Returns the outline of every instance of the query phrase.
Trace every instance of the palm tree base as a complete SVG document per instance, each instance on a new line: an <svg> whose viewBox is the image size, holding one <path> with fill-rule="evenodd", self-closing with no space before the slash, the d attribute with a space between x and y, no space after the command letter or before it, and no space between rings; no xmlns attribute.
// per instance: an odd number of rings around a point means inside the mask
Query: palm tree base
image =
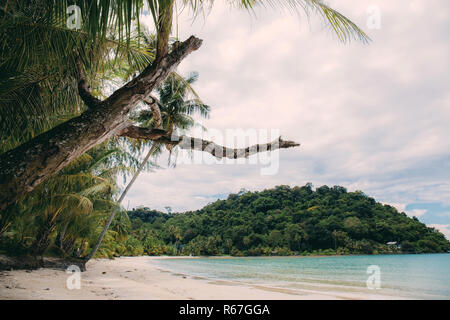
<svg viewBox="0 0 450 320"><path fill-rule="evenodd" d="M23 270L35 270L41 268L49 268L62 270L66 271L69 266L77 266L82 272L86 271L86 261L81 259L77 259L71 258L69 259L45 257L23 256L12 257L10 256L0 255L0 271Z"/></svg>

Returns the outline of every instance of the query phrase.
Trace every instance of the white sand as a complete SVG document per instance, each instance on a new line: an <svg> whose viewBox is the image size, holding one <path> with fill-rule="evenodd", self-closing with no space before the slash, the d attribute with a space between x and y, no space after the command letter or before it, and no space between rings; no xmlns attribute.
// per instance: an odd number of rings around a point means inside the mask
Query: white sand
<svg viewBox="0 0 450 320"><path fill-rule="evenodd" d="M122 257L111 260L93 260L88 263L86 272L81 273L81 288L69 290L66 285L67 278L71 275L63 271L50 269L41 269L33 271L12 271L0 272L0 299L145 299L219 299L230 300L237 299L241 300L250 299L256 300L277 299L394 299L399 297L381 295L381 292L374 292L367 289L350 289L326 287L322 288L310 285L300 286L294 289L242 284L242 283L194 278L186 275L176 274L159 269L154 262L157 259L166 259L170 257Z"/></svg>

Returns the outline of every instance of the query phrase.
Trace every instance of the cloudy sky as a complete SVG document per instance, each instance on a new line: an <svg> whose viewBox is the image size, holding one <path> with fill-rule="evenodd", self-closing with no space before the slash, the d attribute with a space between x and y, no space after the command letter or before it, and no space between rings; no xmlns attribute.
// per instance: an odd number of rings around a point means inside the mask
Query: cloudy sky
<svg viewBox="0 0 450 320"><path fill-rule="evenodd" d="M193 33L204 40L202 47L183 61L178 70L182 75L195 70L201 75L195 87L204 102L212 106L211 118L202 121L203 125L214 130L241 129L277 129L283 137L302 143L301 148L279 151L279 171L273 175L261 175L262 164L196 164L179 163L175 168L167 168L167 156L162 155L159 160L162 169L141 175L124 203L129 208L141 205L159 209L169 206L175 211L195 209L241 189L260 190L282 184L294 186L310 182L317 187L323 185L341 185L351 191L360 190L382 202L391 204L426 223L440 229L450 238L450 40L450 3L446 0L422 0L370 1L333 0L327 2L362 27L373 40L368 46L360 43L341 44L323 21L280 11L258 10L255 17L244 11L229 8L218 1L206 19L198 19L192 24L186 11L178 17L178 36L183 40ZM377 26L377 11L380 19Z"/></svg>

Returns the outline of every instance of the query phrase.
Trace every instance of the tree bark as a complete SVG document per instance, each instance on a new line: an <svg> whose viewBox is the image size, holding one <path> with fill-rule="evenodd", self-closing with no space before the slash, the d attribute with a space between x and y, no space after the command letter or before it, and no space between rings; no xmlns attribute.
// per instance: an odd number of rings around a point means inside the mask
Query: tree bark
<svg viewBox="0 0 450 320"><path fill-rule="evenodd" d="M76 62L79 79L78 84L78 91L79 95L88 108L93 108L91 109L98 107L101 103L101 102L98 98L94 97L91 93L90 87L86 78L83 68L82 63L80 58L78 58Z"/></svg>
<svg viewBox="0 0 450 320"><path fill-rule="evenodd" d="M172 26L173 12L173 8L175 0L171 0L168 2L160 2L160 5L164 5L159 8L160 12L158 18L157 46L156 51L156 61L158 61L166 55L169 49L169 39L171 31Z"/></svg>
<svg viewBox="0 0 450 320"><path fill-rule="evenodd" d="M94 146L104 141L125 127L129 114L143 98L147 97L156 86L163 81L186 56L200 47L202 40L192 36L158 61L149 66L137 77L116 91L105 100L100 102L95 108L90 108L81 115L66 122L34 138L18 147L0 155L0 211L4 210L9 205L15 202L22 196L33 189L48 177L56 173L70 162Z"/></svg>

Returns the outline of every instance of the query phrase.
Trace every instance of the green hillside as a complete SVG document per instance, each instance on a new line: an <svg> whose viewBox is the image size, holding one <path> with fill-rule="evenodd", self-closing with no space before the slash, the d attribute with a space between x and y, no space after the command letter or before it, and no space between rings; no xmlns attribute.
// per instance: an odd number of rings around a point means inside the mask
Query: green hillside
<svg viewBox="0 0 450 320"><path fill-rule="evenodd" d="M170 215L145 208L129 211L130 223L130 236L139 247L137 251L149 254L215 255L224 254L237 255L343 254L412 253L426 253L445 252L450 249L450 242L438 231L423 224L416 218L411 218L391 206L380 204L360 191L347 192L345 188L337 186L333 187L323 186L315 190L308 184L302 187L281 186L259 192L243 192L232 194L225 200L219 200L196 211Z"/></svg>

